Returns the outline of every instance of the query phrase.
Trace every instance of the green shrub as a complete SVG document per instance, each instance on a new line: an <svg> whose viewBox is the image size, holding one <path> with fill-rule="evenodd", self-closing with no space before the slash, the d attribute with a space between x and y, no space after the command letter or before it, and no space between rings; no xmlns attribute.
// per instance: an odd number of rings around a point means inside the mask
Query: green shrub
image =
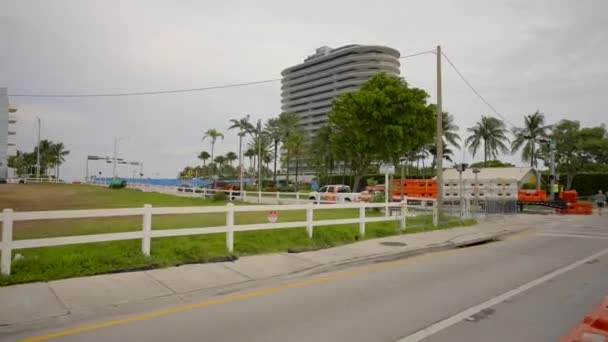
<svg viewBox="0 0 608 342"><path fill-rule="evenodd" d="M212 197L212 201L215 202L227 201L228 199L228 197L226 193L224 192L215 192Z"/></svg>
<svg viewBox="0 0 608 342"><path fill-rule="evenodd" d="M536 184L534 183L525 183L522 185L522 189L527 190L532 190L536 189Z"/></svg>

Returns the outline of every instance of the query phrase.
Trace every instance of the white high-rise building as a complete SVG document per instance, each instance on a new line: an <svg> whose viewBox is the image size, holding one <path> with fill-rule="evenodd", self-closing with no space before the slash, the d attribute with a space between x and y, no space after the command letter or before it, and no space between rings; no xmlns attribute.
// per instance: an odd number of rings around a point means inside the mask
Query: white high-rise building
<svg viewBox="0 0 608 342"><path fill-rule="evenodd" d="M14 124L18 121L15 114L17 110L10 107L9 99L7 93L7 88L0 88L0 179L6 179L10 176L14 176L11 173L9 176L8 161L8 157L16 154L15 139L16 131Z"/></svg>
<svg viewBox="0 0 608 342"><path fill-rule="evenodd" d="M361 85L377 73L383 72L390 75L399 76L400 72L399 51L388 47L372 45L347 45L334 49L326 46L316 49L316 53L305 59L303 63L288 68L282 71L282 111L296 113L300 118L301 127L311 135L327 123L327 114L331 111L334 100L340 95L347 92L358 90Z"/></svg>

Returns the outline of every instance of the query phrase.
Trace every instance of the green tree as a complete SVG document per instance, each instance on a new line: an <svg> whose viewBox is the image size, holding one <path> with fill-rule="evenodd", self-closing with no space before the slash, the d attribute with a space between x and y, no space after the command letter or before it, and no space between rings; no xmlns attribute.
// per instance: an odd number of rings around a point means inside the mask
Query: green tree
<svg viewBox="0 0 608 342"><path fill-rule="evenodd" d="M250 118L250 115L246 115L246 116L240 119L231 119L230 122L231 124L228 129L238 129L239 143L239 164L243 163L243 154L242 147L243 147L242 143L243 139L246 135L251 134L254 130L253 125L249 122ZM243 166L239 165L239 169ZM239 172L240 174L240 169Z"/></svg>
<svg viewBox="0 0 608 342"><path fill-rule="evenodd" d="M299 127L300 120L298 115L294 113L288 112L284 112L279 115L278 120L278 125L281 137L281 142L283 146L286 151L285 155L286 167L286 180L289 184L289 173L291 153L290 152L287 143L291 135L299 131Z"/></svg>
<svg viewBox="0 0 608 342"><path fill-rule="evenodd" d="M504 123L496 118L487 116L482 116L481 120L473 127L466 130L472 134L465 140L465 143L474 157L483 143L484 162L487 162L491 158L496 159L500 153L507 154L509 151L506 144L509 143L509 139L505 136L507 131Z"/></svg>
<svg viewBox="0 0 608 342"><path fill-rule="evenodd" d="M202 138L203 141L207 139L211 140L211 154L210 156L211 160L214 160L214 146L218 138L224 139L224 135L220 132L215 129L208 129L204 134Z"/></svg>
<svg viewBox="0 0 608 342"><path fill-rule="evenodd" d="M581 128L580 121L562 120L552 127L548 137L555 142L556 150L555 156L556 168L558 173L566 174L566 188L571 189L575 176L581 171L596 168L598 164L602 163L608 146L608 139L605 127L601 126L588 128ZM541 147L540 156L547 166L549 162L549 149L547 145Z"/></svg>
<svg viewBox="0 0 608 342"><path fill-rule="evenodd" d="M255 158L257 154L256 150L253 149L253 148L249 148L245 151L244 156L245 157L249 158L249 162L250 166L253 170L255 170L255 166L253 162L253 158Z"/></svg>
<svg viewBox="0 0 608 342"><path fill-rule="evenodd" d="M222 168L224 164L226 161L226 157L220 155L216 157L215 157L213 161L217 164L218 168L219 175L223 174L222 173Z"/></svg>
<svg viewBox="0 0 608 342"><path fill-rule="evenodd" d="M332 136L331 126L325 125L318 130L312 139L308 153L309 154L308 159L316 171L319 176L324 177L330 176L333 169L337 153L336 148L331 142L331 134Z"/></svg>
<svg viewBox="0 0 608 342"><path fill-rule="evenodd" d="M512 129L514 139L511 144L511 153L514 154L520 150L523 145L522 161L530 162L530 167L538 168L538 160L537 149L538 143L535 139L547 137L547 130L551 127L545 125L545 117L541 112L537 111L535 113L524 116L524 127L516 127Z"/></svg>
<svg viewBox="0 0 608 342"><path fill-rule="evenodd" d="M299 185L298 185L299 165L302 160L306 154L307 150L307 144L308 142L306 134L300 131L296 131L291 134L286 142L286 151L290 151L288 153L291 161L292 159L295 163L295 187L296 193L298 190Z"/></svg>
<svg viewBox="0 0 608 342"><path fill-rule="evenodd" d="M233 166L233 162L238 159L236 153L232 152L228 152L227 154L226 152L225 158L228 163L231 167Z"/></svg>
<svg viewBox="0 0 608 342"><path fill-rule="evenodd" d="M70 152L69 150L65 150L64 144L60 142L61 143L52 143L48 152L50 155L48 158L50 165L55 167L55 178L59 180L59 168L62 163L65 162L65 158Z"/></svg>
<svg viewBox="0 0 608 342"><path fill-rule="evenodd" d="M203 162L203 167L207 166L206 165L206 161L212 156L206 151L201 151L198 156L198 159L201 159Z"/></svg>
<svg viewBox="0 0 608 342"><path fill-rule="evenodd" d="M511 163L499 161L500 160L490 160L486 162L476 162L469 165L469 168L487 168L506 167L514 167L515 165Z"/></svg>
<svg viewBox="0 0 608 342"><path fill-rule="evenodd" d="M429 96L424 90L410 87L404 80L383 73L379 73L363 84L359 91L346 93L337 98L329 115L329 122L332 130L331 141L333 146L343 146L345 150L345 160L349 161L350 167L354 175L354 188L358 187L361 177L365 176L370 163L375 160L394 162L407 152L430 143L433 138L435 117L433 107L427 103Z"/></svg>
<svg viewBox="0 0 608 342"><path fill-rule="evenodd" d="M277 171L278 151L279 144L282 138L282 133L279 118L272 118L267 120L265 124L265 130L267 135L272 139L274 152L273 153L273 184L276 184L277 175Z"/></svg>

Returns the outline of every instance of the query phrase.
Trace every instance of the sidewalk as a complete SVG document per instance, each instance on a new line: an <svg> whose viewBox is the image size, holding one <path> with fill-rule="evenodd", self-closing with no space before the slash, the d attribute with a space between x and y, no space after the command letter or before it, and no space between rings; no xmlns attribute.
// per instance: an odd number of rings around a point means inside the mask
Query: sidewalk
<svg viewBox="0 0 608 342"><path fill-rule="evenodd" d="M278 276L309 271L319 272L354 262L402 257L465 245L511 233L517 233L534 227L541 223L546 225L550 219L542 216L518 215L492 222L483 222L475 226L434 231L426 233L409 234L362 241L352 244L322 250L298 253L284 253L242 257L234 262L195 264L145 271L112 274L10 286L0 288L0 301L3 307L0 311L0 326L8 327L63 316L154 300L167 299L197 291L262 280Z"/></svg>

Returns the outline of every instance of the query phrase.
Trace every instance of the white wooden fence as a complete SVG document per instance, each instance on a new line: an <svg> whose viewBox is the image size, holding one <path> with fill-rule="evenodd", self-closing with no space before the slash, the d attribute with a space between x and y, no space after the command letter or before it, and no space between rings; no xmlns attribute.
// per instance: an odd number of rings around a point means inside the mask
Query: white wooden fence
<svg viewBox="0 0 608 342"><path fill-rule="evenodd" d="M373 203L327 204L268 205L234 206L231 202L227 206L189 207L153 207L145 204L143 208L76 210L46 211L15 212L11 209L4 209L0 216L2 224L2 233L0 270L3 275L10 275L12 253L12 249L19 249L99 242L141 239L142 254L150 256L151 238L226 233L226 246L228 253L232 253L234 244L234 232L274 229L305 227L308 236L312 239L314 227L331 225L352 224L359 223L359 235L365 235L365 225L369 222L394 221L400 220L400 230L406 229L409 209L424 210L433 210L433 224L438 225L436 205L432 206L408 204L407 200L401 203ZM115 233L18 240L13 240L13 221L68 219L131 216L142 215L142 229L138 231ZM226 217L225 225L212 227L200 227L159 230L152 230L152 215L183 214L205 214L207 213L225 213ZM278 211L293 210L306 210L306 221L247 224L234 225L234 212L265 212ZM313 214L315 210L346 209L359 209L358 218L336 219L313 221ZM395 208L398 212L396 216L366 217L366 208Z"/></svg>

